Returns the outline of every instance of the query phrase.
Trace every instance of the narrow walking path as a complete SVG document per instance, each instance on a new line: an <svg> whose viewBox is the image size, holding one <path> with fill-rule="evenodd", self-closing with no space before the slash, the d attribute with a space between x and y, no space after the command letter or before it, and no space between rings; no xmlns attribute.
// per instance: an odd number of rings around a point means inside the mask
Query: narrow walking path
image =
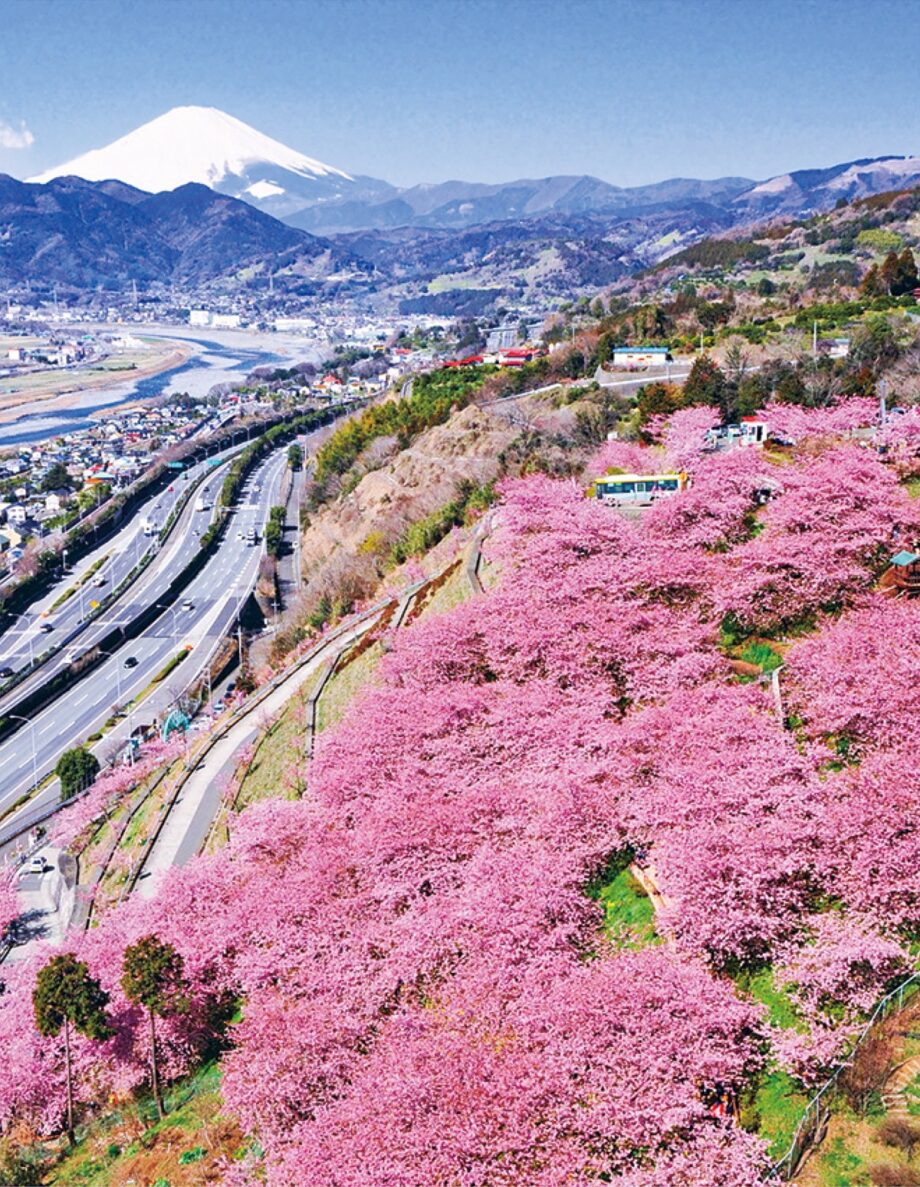
<svg viewBox="0 0 920 1187"><path fill-rule="evenodd" d="M915 1120L915 1116L910 1113L909 1102L906 1092L908 1085L920 1075L920 1054L909 1059L894 1070L886 1082L882 1091L882 1099L889 1116L899 1120Z"/></svg>
<svg viewBox="0 0 920 1187"><path fill-rule="evenodd" d="M137 888L143 897L151 897L156 891L156 875L175 865L183 865L198 852L219 806L224 778L229 778L236 764L240 750L255 740L264 728L264 721L278 712L328 658L351 644L374 625L383 609L362 619L322 643L266 696L257 700L224 735L215 742L205 757L182 784L179 796L169 808L165 821L144 861Z"/></svg>

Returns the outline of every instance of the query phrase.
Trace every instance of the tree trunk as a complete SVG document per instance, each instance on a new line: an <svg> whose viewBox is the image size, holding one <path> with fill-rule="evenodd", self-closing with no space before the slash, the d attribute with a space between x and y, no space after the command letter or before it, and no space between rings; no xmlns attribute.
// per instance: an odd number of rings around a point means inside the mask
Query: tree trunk
<svg viewBox="0 0 920 1187"><path fill-rule="evenodd" d="M71 1059L69 1021L64 1021L64 1030L65 1061L66 1073L67 1105L67 1135L70 1146L75 1145L73 1092Z"/></svg>
<svg viewBox="0 0 920 1187"><path fill-rule="evenodd" d="M165 1114L161 1095L157 1054L155 1024L155 1017L152 1008L149 1012L151 1054L152 1088L158 1116L162 1120Z"/></svg>

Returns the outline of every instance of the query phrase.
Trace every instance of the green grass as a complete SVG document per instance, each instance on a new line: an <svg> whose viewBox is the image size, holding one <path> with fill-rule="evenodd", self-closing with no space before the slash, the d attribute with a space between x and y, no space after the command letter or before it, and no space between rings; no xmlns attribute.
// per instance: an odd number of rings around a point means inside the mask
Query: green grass
<svg viewBox="0 0 920 1187"><path fill-rule="evenodd" d="M317 731L321 732L336 724L342 719L358 692L362 690L372 677L383 655L383 649L379 641L371 646L354 660L336 672L326 685L319 699L317 715Z"/></svg>
<svg viewBox="0 0 920 1187"><path fill-rule="evenodd" d="M167 663L154 677L151 682L151 686L158 684L168 677L177 666L187 658L189 651L183 650L171 658ZM147 690L145 690L138 699L139 700L145 695Z"/></svg>
<svg viewBox="0 0 920 1187"><path fill-rule="evenodd" d="M201 1128L203 1119L218 1113L220 1106L220 1066L214 1061L166 1089L165 1097L167 1114L163 1121L158 1121L153 1101L148 1098L123 1110L116 1110L80 1131L77 1146L56 1164L45 1181L67 1187L108 1187L112 1184L125 1182L122 1165L141 1151L155 1146L160 1135L165 1134L171 1146L176 1130L188 1132L188 1147L168 1154L179 1166L197 1162L203 1157L202 1148L194 1139ZM126 1124L132 1116L139 1119L144 1125L142 1136L125 1141Z"/></svg>
<svg viewBox="0 0 920 1187"><path fill-rule="evenodd" d="M74 586L69 588L53 602L49 609L49 613L58 609L63 605L78 592L78 587Z"/></svg>
<svg viewBox="0 0 920 1187"><path fill-rule="evenodd" d="M755 973L741 976L737 981L740 989L766 1008L769 1021L772 1025L788 1029L802 1030L803 1027L792 999L786 991L776 987L772 969L768 968Z"/></svg>
<svg viewBox="0 0 920 1187"><path fill-rule="evenodd" d="M911 498L920 498L920 477L908 479L904 484L909 495Z"/></svg>
<svg viewBox="0 0 920 1187"><path fill-rule="evenodd" d="M857 1173L864 1165L861 1157L846 1147L843 1138L837 1137L831 1143L828 1148L820 1152L818 1159L818 1172L822 1187L850 1187L858 1181Z"/></svg>
<svg viewBox="0 0 920 1187"><path fill-rule="evenodd" d="M906 1087L904 1091L908 1104L908 1110L912 1116L920 1116L920 1076L913 1079Z"/></svg>
<svg viewBox="0 0 920 1187"><path fill-rule="evenodd" d="M794 1080L784 1071L775 1068L761 1078L754 1094L742 1107L741 1120L745 1128L756 1132L766 1141L771 1159L778 1159L786 1153L790 1146L797 1126L804 1112L808 1100Z"/></svg>
<svg viewBox="0 0 920 1187"><path fill-rule="evenodd" d="M298 790L288 773L302 754L305 740L306 728L300 706L308 700L318 677L313 677L291 700L270 732L264 736L240 787L237 803L238 811L254 802L269 798L297 798Z"/></svg>
<svg viewBox="0 0 920 1187"><path fill-rule="evenodd" d="M465 566L462 565L455 570L444 584L434 593L421 610L417 617L420 619L448 611L459 605L471 597L473 591L466 573Z"/></svg>
<svg viewBox="0 0 920 1187"><path fill-rule="evenodd" d="M771 672L782 665L783 659L781 655L766 643L760 642L752 642L745 647L739 658L744 662L758 665L764 673Z"/></svg>
<svg viewBox="0 0 920 1187"><path fill-rule="evenodd" d="M604 910L604 931L611 943L620 948L640 948L660 942L655 927L654 909L650 899L628 869L622 869L614 878L599 889L597 898Z"/></svg>
<svg viewBox="0 0 920 1187"><path fill-rule="evenodd" d="M779 1068L772 1068L762 1075L753 1094L742 1106L742 1122L745 1128L755 1131L767 1141L771 1158L776 1159L785 1154L791 1144L794 1133L807 1103L807 1097L793 1078ZM753 973L745 972L735 978L739 991L764 1007L770 1024L787 1029L803 1029L793 1001L786 991L777 987L772 969L766 968Z"/></svg>

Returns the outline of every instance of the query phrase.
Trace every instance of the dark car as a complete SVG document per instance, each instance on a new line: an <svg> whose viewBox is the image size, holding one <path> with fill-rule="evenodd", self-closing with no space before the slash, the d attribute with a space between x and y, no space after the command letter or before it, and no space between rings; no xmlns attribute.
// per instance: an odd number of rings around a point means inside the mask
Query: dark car
<svg viewBox="0 0 920 1187"><path fill-rule="evenodd" d="M8 666L0 667L0 679L6 679L10 678L15 674L12 668Z"/></svg>
<svg viewBox="0 0 920 1187"><path fill-rule="evenodd" d="M136 667L138 663L138 659L133 656L128 656L124 662L124 668L129 669Z"/></svg>

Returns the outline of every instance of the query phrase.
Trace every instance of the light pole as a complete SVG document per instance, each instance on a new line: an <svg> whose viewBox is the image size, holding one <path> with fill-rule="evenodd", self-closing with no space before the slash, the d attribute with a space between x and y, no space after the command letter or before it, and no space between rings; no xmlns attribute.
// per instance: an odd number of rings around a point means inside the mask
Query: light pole
<svg viewBox="0 0 920 1187"><path fill-rule="evenodd" d="M34 666L34 651L32 635L30 633L27 637L29 649L29 668L30 672ZM14 619L14 625L23 619L28 619L28 612L23 612Z"/></svg>
<svg viewBox="0 0 920 1187"><path fill-rule="evenodd" d="M29 718L14 714L7 714L12 719L21 721L29 726L32 746L32 759L33 787L37 787L38 783L37 758L36 742L34 724Z"/></svg>
<svg viewBox="0 0 920 1187"><path fill-rule="evenodd" d="M122 698L121 693L121 669L117 662L117 657L116 653L99 649L99 654L116 660L115 670L116 672L117 696L118 703L120 708Z"/></svg>

